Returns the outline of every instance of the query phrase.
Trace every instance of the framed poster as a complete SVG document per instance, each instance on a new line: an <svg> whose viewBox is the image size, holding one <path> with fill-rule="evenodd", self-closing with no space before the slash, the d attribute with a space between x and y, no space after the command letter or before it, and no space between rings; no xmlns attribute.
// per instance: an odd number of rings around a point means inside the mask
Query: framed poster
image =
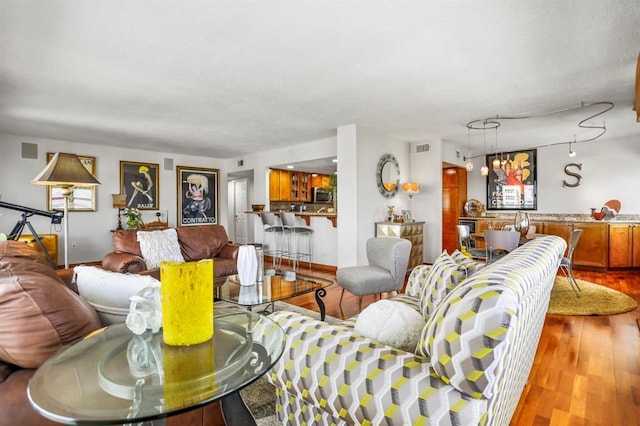
<svg viewBox="0 0 640 426"><path fill-rule="evenodd" d="M537 210L537 184L536 179L537 159L537 149L525 150L486 155L486 163L490 171L487 177L487 201L486 206L487 210ZM493 163L496 159L501 162L495 167Z"/></svg>
<svg viewBox="0 0 640 426"><path fill-rule="evenodd" d="M219 169L212 169L196 167L177 166L177 210L178 226L214 225L218 223L219 201Z"/></svg>
<svg viewBox="0 0 640 426"><path fill-rule="evenodd" d="M142 210L158 210L159 206L159 181L158 177L159 171L159 164L134 162L120 161L120 182L121 194L126 194L126 208L136 208Z"/></svg>
<svg viewBox="0 0 640 426"><path fill-rule="evenodd" d="M74 186L72 190L72 194L69 198L69 202L68 211L96 211L96 185L92 186ZM64 198L62 194L62 188L47 185L47 210L52 210L56 209L60 210L64 210ZM77 155L84 167L90 172L92 176L96 177L96 157ZM46 155L46 163L48 164L55 154L55 153L48 152Z"/></svg>

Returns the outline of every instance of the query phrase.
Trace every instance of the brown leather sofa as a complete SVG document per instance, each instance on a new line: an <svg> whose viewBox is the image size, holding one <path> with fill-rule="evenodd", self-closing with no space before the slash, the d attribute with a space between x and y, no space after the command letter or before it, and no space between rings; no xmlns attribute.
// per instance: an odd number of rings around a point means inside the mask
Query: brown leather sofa
<svg viewBox="0 0 640 426"><path fill-rule="evenodd" d="M220 225L209 225L205 226L185 227L176 227L180 248L185 261L195 261L205 259L214 259L214 279L216 283L224 282L227 276L237 274L237 257L240 245L229 242L225 228ZM102 267L111 271L123 273L137 273L150 274L159 280L159 269L148 269L141 252L137 237L138 230L116 230L113 235L113 251L103 256Z"/></svg>
<svg viewBox="0 0 640 426"><path fill-rule="evenodd" d="M83 337L102 326L94 309L77 294L77 290L72 283L73 269L54 270L42 255L35 249L20 241L4 241L0 245L0 426L51 426L59 424L48 420L33 409L27 397L27 388L29 380L44 361L63 346ZM214 403L177 415L166 418L166 426L219 426L224 425L219 404Z"/></svg>

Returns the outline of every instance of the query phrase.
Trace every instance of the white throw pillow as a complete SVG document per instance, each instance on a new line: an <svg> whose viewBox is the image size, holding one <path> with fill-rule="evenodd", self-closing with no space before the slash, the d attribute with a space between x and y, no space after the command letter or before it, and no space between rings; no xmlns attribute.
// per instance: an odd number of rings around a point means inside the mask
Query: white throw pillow
<svg viewBox="0 0 640 426"><path fill-rule="evenodd" d="M422 315L407 304L398 301L388 300L381 300L366 307L359 315L354 328L355 332L371 339L376 340L390 346L410 352L414 353L419 342L422 330L425 325L425 321Z"/></svg>
<svg viewBox="0 0 640 426"><path fill-rule="evenodd" d="M137 231L137 239L139 243L142 255L144 259L148 269L157 269L162 261L184 262L179 243L176 230L172 228L153 231Z"/></svg>
<svg viewBox="0 0 640 426"><path fill-rule="evenodd" d="M74 268L76 285L79 293L98 313L104 325L120 322L124 322L130 306L129 297L136 294L142 289L160 281L148 275L124 274L105 270L98 267L81 265Z"/></svg>

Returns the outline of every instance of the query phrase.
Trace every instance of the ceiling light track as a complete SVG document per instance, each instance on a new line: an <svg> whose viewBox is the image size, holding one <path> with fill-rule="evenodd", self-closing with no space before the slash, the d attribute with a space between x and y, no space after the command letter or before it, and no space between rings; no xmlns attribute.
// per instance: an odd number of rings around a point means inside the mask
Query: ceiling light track
<svg viewBox="0 0 640 426"><path fill-rule="evenodd" d="M573 140L557 142L535 146L522 149L534 149L560 145L575 144L594 141L604 135L607 129L604 120L602 125L594 125L586 124L586 122L607 112L614 108L614 103L609 101L602 101L598 102L588 103L583 102L578 106L553 111L535 115L509 116L498 116L470 121L465 126L470 130L483 130L496 129L501 126L501 120L517 120L537 118L581 109L594 106L602 106L602 110L582 120L578 123L578 127L585 129L599 129L600 133L591 138L576 140L575 135ZM466 160L485 156L484 154L465 158Z"/></svg>

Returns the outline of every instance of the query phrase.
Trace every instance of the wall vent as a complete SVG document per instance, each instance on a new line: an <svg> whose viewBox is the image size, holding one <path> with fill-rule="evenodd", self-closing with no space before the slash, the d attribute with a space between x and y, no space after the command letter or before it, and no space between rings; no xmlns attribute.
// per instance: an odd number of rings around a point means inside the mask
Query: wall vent
<svg viewBox="0 0 640 426"><path fill-rule="evenodd" d="M37 144L22 142L21 146L22 152L22 158L25 159L37 159L38 157L38 146Z"/></svg>
<svg viewBox="0 0 640 426"><path fill-rule="evenodd" d="M430 150L430 146L427 142L427 144L423 144L419 145L416 146L416 152L427 152Z"/></svg>
<svg viewBox="0 0 640 426"><path fill-rule="evenodd" d="M169 158L165 158L164 161L164 170L170 171L173 170L173 159Z"/></svg>

